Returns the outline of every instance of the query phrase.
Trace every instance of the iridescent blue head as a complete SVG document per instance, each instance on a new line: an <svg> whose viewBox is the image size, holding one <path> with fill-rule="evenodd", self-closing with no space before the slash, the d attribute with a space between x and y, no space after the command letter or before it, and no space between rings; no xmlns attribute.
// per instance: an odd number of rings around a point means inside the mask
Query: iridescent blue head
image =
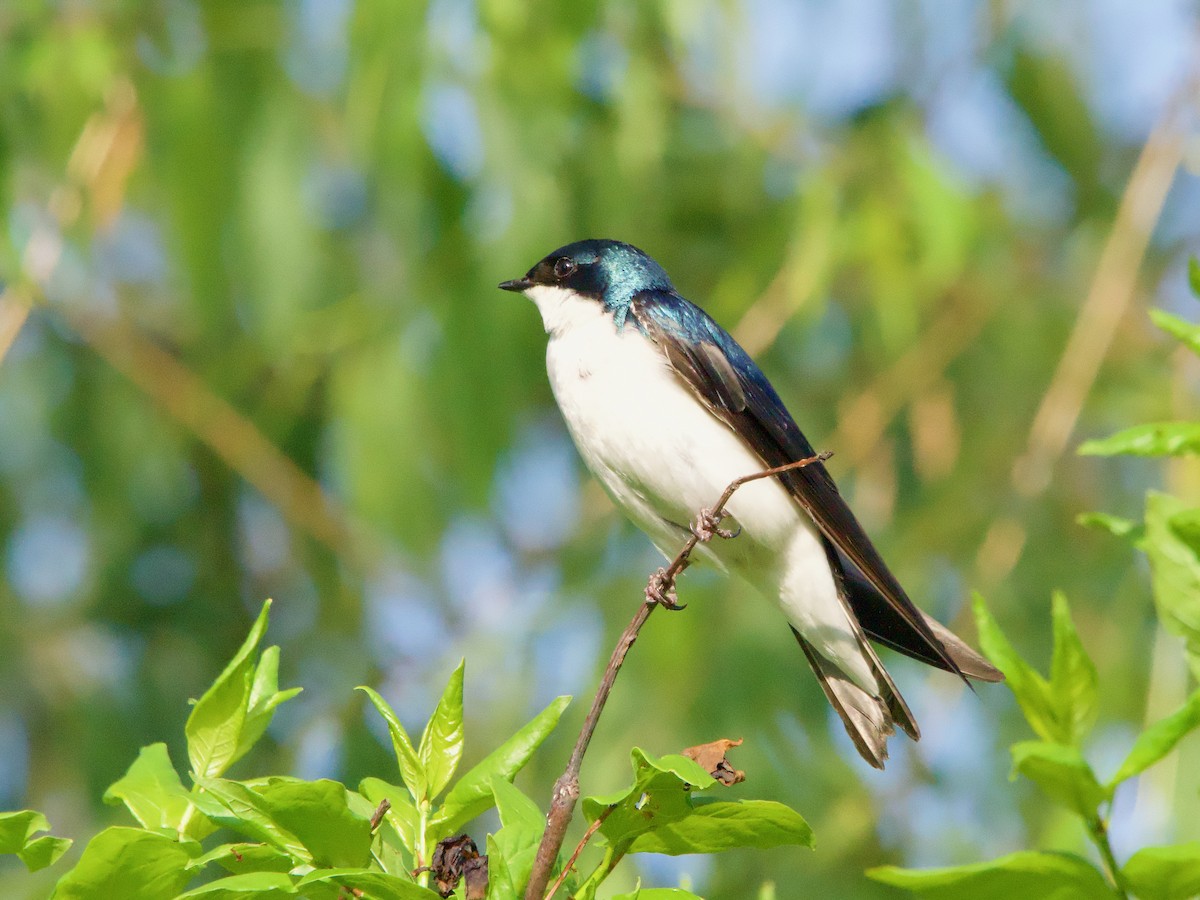
<svg viewBox="0 0 1200 900"><path fill-rule="evenodd" d="M623 325L630 303L637 294L646 291L673 291L673 287L664 269L643 251L629 244L613 240L592 239L575 242L553 251L529 270L523 278L504 282L499 285L501 289L520 292L538 285L557 287L597 300L613 313L617 327Z"/></svg>

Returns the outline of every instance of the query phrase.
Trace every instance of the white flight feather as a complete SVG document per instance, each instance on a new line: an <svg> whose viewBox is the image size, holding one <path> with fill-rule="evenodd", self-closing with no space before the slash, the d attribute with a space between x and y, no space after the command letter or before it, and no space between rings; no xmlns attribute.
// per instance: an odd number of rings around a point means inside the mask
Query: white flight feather
<svg viewBox="0 0 1200 900"><path fill-rule="evenodd" d="M766 466L741 438L703 406L670 367L663 353L630 322L618 333L611 314L597 301L554 286L533 286L524 293L538 306L548 335L547 366L551 387L572 436L585 462L614 499L667 557L675 554L687 534L684 528L700 508L713 505L729 482ZM841 603L822 543L811 521L776 479L751 483L738 490L726 508L742 532L737 539L700 545L703 553L744 578L766 596L778 602L792 625L822 654L872 695L879 691Z"/></svg>

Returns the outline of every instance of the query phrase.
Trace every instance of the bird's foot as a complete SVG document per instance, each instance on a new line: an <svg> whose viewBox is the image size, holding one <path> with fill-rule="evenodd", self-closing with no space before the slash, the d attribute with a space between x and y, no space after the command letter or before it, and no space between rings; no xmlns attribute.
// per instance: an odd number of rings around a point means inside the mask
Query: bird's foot
<svg viewBox="0 0 1200 900"><path fill-rule="evenodd" d="M677 611L685 609L687 604L679 604L673 578L668 577L667 568L661 567L650 576L645 591L646 602L657 604L668 610Z"/></svg>
<svg viewBox="0 0 1200 900"><path fill-rule="evenodd" d="M735 531L719 527L722 520L727 517L727 513L715 513L712 509L703 508L689 527L691 531L700 542L709 542L715 535L724 539L731 539L736 537L742 532L740 527Z"/></svg>

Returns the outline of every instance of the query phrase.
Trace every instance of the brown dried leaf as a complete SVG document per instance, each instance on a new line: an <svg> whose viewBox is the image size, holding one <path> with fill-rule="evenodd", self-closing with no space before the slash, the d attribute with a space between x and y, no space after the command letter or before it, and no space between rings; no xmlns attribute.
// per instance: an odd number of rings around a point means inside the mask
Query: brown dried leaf
<svg viewBox="0 0 1200 900"><path fill-rule="evenodd" d="M690 758L707 771L718 781L727 786L739 783L745 780L745 773L732 767L724 756L730 748L740 746L744 740L719 739L715 741L687 748L681 751L681 755Z"/></svg>
<svg viewBox="0 0 1200 900"><path fill-rule="evenodd" d="M487 856L479 854L475 843L468 835L462 834L455 837L447 838L438 843L433 853L430 869L436 881L439 894L443 897L451 897L461 878L466 877L466 900L485 900L488 879Z"/></svg>

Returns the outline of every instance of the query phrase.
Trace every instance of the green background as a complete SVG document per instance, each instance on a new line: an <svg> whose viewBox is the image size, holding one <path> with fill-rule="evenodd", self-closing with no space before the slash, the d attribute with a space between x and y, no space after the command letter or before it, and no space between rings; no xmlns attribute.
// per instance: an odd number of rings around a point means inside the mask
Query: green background
<svg viewBox="0 0 1200 900"><path fill-rule="evenodd" d="M394 778L384 735L352 686L375 683L413 728L422 724L455 663L466 656L468 764L560 692L580 698L518 783L544 804L616 634L632 614L656 556L582 471L549 395L540 320L530 303L495 289L555 247L582 237L619 237L647 250L758 358L816 447L836 452L830 468L912 597L971 638L966 598L979 589L1023 653L1048 659L1050 590L1062 588L1101 674L1102 712L1091 761L1107 776L1141 726L1182 702L1187 674L1173 642L1156 633L1144 565L1122 542L1074 524L1077 513L1100 508L1135 517L1150 485L1195 497L1200 479L1194 463L1073 458L1078 441L1142 421L1196 417L1197 370L1144 317L1153 305L1196 319L1183 268L1200 241L1194 108L1196 4L1096 2L1043 9L1016 3L579 2L30 2L14 0L0 9L0 551L0 808L42 808L59 834L82 839L121 815L98 800L145 743L165 739L179 761L187 709L237 646L264 597L275 598L269 640L282 646L281 684L306 690L280 710L264 744L232 772ZM887 772L870 772L852 751L776 611L740 584L693 569L680 587L687 612L655 615L630 657L583 769L585 794L623 785L631 744L660 754L721 737L746 739L731 759L749 778L733 791L792 804L814 825L818 849L635 860L614 885L688 883L707 896L737 898L773 880L780 896L895 896L860 874L869 865L953 865L1032 845L1087 852L1082 830L1023 783L1009 784L1007 743L1028 736L1009 694L887 658L925 733L919 746L895 738ZM1117 797L1116 853L1153 841L1200 839L1196 742ZM42 896L46 883L5 862L0 883L5 896Z"/></svg>

